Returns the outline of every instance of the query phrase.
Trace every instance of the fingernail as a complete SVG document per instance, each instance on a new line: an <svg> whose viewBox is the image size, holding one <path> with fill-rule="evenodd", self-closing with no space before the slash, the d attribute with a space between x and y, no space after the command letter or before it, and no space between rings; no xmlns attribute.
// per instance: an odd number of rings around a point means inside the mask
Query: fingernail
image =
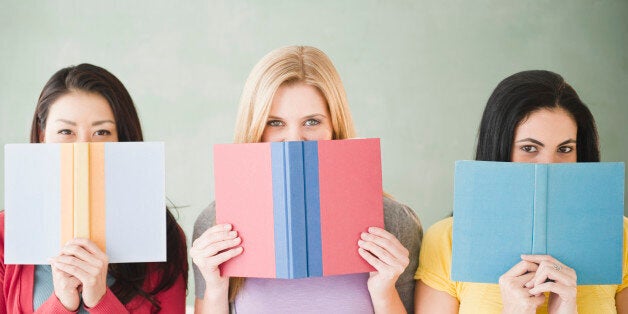
<svg viewBox="0 0 628 314"><path fill-rule="evenodd" d="M231 224L225 224L224 226L224 230L231 230L232 227Z"/></svg>
<svg viewBox="0 0 628 314"><path fill-rule="evenodd" d="M228 235L231 237L235 237L237 234L237 232L235 231L230 231Z"/></svg>
<svg viewBox="0 0 628 314"><path fill-rule="evenodd" d="M370 232L374 232L375 231L375 227L369 227L368 230Z"/></svg>
<svg viewBox="0 0 628 314"><path fill-rule="evenodd" d="M358 243L361 247L365 242L366 241L360 240L359 239Z"/></svg>

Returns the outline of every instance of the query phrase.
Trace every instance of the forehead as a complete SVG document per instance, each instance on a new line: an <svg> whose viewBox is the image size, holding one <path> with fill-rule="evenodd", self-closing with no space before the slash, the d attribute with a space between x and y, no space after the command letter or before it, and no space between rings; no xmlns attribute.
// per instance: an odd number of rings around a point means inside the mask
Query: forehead
<svg viewBox="0 0 628 314"><path fill-rule="evenodd" d="M109 104L105 98L99 94L95 93L90 93L79 91L72 91L59 97L51 106L48 116L48 120L55 119L76 119L80 120L85 119L109 119L113 120L113 113Z"/></svg>
<svg viewBox="0 0 628 314"><path fill-rule="evenodd" d="M562 138L569 137L575 139L577 132L577 125L573 117L568 112L561 108L554 109L540 109L529 114L525 119L521 121L517 127L515 136L518 138L532 137L539 138L549 138L558 137Z"/></svg>
<svg viewBox="0 0 628 314"><path fill-rule="evenodd" d="M295 83L284 83L276 91L271 104L271 114L288 114L292 113L296 114L301 113L308 114L316 112L321 114L328 112L327 102L323 95L317 87L301 82L297 82Z"/></svg>

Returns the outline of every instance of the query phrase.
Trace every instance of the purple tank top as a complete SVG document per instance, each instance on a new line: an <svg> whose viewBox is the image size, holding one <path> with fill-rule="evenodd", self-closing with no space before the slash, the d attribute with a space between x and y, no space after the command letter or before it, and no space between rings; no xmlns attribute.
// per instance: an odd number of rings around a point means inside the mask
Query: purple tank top
<svg viewBox="0 0 628 314"><path fill-rule="evenodd" d="M296 279L277 279L247 278L243 287L237 294L232 310L236 313L367 313L373 313L373 308L367 285L368 273L333 276Z"/></svg>

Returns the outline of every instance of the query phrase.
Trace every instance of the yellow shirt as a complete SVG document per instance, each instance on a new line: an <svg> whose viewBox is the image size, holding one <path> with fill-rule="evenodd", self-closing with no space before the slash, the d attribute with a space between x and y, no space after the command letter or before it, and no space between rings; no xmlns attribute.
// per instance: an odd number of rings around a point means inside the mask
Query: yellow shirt
<svg viewBox="0 0 628 314"><path fill-rule="evenodd" d="M450 280L453 218L450 217L440 221L430 227L424 237L420 252L419 265L414 279L420 280L427 285L437 290L445 292L457 299L460 305L459 314L472 313L502 313L502 303L499 285L462 282L455 282ZM590 285L577 287L577 304L579 313L616 313L615 304L615 294L628 286L628 270L626 244L628 240L627 232L628 228L628 219L624 216L623 280L621 285ZM537 313L547 313L547 300L544 305L538 308Z"/></svg>

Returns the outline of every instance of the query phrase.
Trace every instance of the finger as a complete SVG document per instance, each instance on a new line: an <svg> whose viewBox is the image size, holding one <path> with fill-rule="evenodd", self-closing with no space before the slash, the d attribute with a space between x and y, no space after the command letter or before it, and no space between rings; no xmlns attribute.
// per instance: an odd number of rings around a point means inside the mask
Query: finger
<svg viewBox="0 0 628 314"><path fill-rule="evenodd" d="M88 239L82 238L76 238L68 242L71 245L77 245L81 247L98 258L101 259L107 258L107 256L95 243Z"/></svg>
<svg viewBox="0 0 628 314"><path fill-rule="evenodd" d="M504 277L517 277L529 272L535 272L538 268L538 264L533 263L528 261L522 260L501 276Z"/></svg>
<svg viewBox="0 0 628 314"><path fill-rule="evenodd" d="M213 229L213 227L209 229L193 242L192 246L194 247L203 248L215 242L222 241L235 238L238 234L237 231L227 230L222 230L218 228ZM231 224L227 226L231 229Z"/></svg>
<svg viewBox="0 0 628 314"><path fill-rule="evenodd" d="M383 232L388 235L384 237L374 233L361 233L361 239L367 241L371 241L375 243L379 246L385 249L394 256L398 258L410 255L409 254L408 250L393 236L386 231L382 229L371 227L373 229L379 229L378 232Z"/></svg>
<svg viewBox="0 0 628 314"><path fill-rule="evenodd" d="M219 265L239 255L243 252L243 248L241 247L235 247L237 248L230 249L206 259L204 265L200 265L199 267L204 267L215 268Z"/></svg>
<svg viewBox="0 0 628 314"><path fill-rule="evenodd" d="M521 260L524 260L538 264L539 264L544 261L546 261L554 263L558 263L559 261L554 258L550 255L532 255L525 254L521 255Z"/></svg>
<svg viewBox="0 0 628 314"><path fill-rule="evenodd" d="M395 236L389 232L384 229L377 227L369 227L368 230L369 233L385 238L392 240L397 240Z"/></svg>
<svg viewBox="0 0 628 314"><path fill-rule="evenodd" d="M358 252L360 255L365 260L379 272L382 272L387 265L379 259L370 253L366 250L362 248L358 248Z"/></svg>
<svg viewBox="0 0 628 314"><path fill-rule="evenodd" d="M359 240L358 243L359 247L367 251L374 256L384 263L391 266L400 267L405 267L403 258L397 258L387 251L386 249L379 246L375 243L370 241Z"/></svg>
<svg viewBox="0 0 628 314"><path fill-rule="evenodd" d="M100 269L74 256L68 255L61 255L55 260L54 266L58 268L67 272L71 275L76 275L73 273L69 272L59 265L71 266L70 270L75 268L79 269L83 272L89 274L95 275L99 273Z"/></svg>
<svg viewBox="0 0 628 314"><path fill-rule="evenodd" d="M534 286L539 285L543 283L549 279L556 281L564 285L569 286L576 286L577 277L575 271L567 266L563 266L557 267L555 263L546 261L543 261L539 266L534 279Z"/></svg>
<svg viewBox="0 0 628 314"><path fill-rule="evenodd" d="M92 275L81 267L76 264L70 263L66 263L62 261L59 261L55 262L54 267L70 275L75 277L81 282L88 282L88 279L93 276Z"/></svg>
<svg viewBox="0 0 628 314"><path fill-rule="evenodd" d="M52 274L53 275L53 279L57 277L70 277L74 278L74 277L67 273L55 267L56 260L52 259L48 261L50 262Z"/></svg>
<svg viewBox="0 0 628 314"><path fill-rule="evenodd" d="M529 291L530 294L541 294L545 292L551 292L556 294L565 301L570 301L576 298L577 290L575 286L566 286L557 282L553 282L549 281L535 286L531 289Z"/></svg>
<svg viewBox="0 0 628 314"><path fill-rule="evenodd" d="M92 265L98 266L102 266L106 259L106 255L102 256L93 253L89 251L84 247L74 242L63 247L61 251L61 256L73 256Z"/></svg>
<svg viewBox="0 0 628 314"><path fill-rule="evenodd" d="M193 247L190 251L190 255L194 258L203 258L212 256L224 250L232 248L240 244L242 239L239 237L234 238L236 239L232 239L218 242L201 249L202 248Z"/></svg>

